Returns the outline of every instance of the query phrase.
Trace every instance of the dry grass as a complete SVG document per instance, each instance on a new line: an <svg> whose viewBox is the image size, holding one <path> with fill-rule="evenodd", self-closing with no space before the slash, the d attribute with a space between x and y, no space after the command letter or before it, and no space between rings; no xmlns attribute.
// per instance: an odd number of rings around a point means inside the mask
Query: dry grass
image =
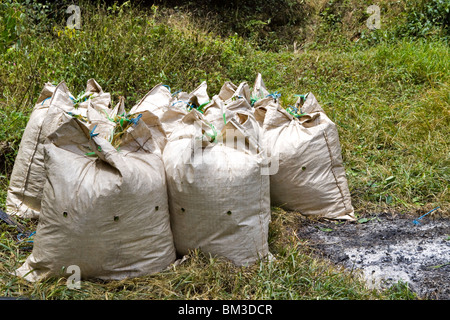
<svg viewBox="0 0 450 320"><path fill-rule="evenodd" d="M198 250L191 252L181 263L172 265L168 270L150 276L117 281L102 281L98 280L82 281L80 289L68 288L65 278L53 278L37 283L31 283L10 274L25 260L29 252L24 250L24 244L17 244L14 228L2 225L0 260L2 261L0 269L0 291L5 296L47 300L57 299L68 300L138 300L142 299L175 300L179 299L200 300L257 300L276 299L280 300L295 299L304 300L315 299L353 299L357 300L374 299L388 299L388 296L374 290L367 290L358 275L315 257L307 243L298 239L294 233L295 226L300 220L298 214L274 208L270 228L270 248L273 258L269 261L265 260L247 267L237 267L230 262L220 258L214 258Z"/></svg>

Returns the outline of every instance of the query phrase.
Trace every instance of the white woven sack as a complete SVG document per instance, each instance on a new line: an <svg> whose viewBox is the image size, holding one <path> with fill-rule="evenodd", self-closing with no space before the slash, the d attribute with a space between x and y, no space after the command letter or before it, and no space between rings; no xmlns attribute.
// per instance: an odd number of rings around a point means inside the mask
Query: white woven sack
<svg viewBox="0 0 450 320"><path fill-rule="evenodd" d="M155 115L160 118L168 108L171 100L172 100L172 95L167 87L162 84L158 84L149 91L139 102L139 103L132 107L129 114L134 114L139 113L145 111L149 111Z"/></svg>
<svg viewBox="0 0 450 320"><path fill-rule="evenodd" d="M130 110L130 114L142 113L144 111L149 111L160 119L161 125L164 130L166 137L170 137L173 131L177 129L179 124L183 118L190 110L190 106L194 105L198 107L208 102L209 98L207 91L207 83L204 81L190 93L182 92L171 94L170 89L166 86L162 84L157 85L139 101L139 103Z"/></svg>
<svg viewBox="0 0 450 320"><path fill-rule="evenodd" d="M190 250L199 249L209 254L229 259L236 265L246 265L268 256L268 228L271 214L270 203L269 176L261 174L264 160L255 137L251 136L237 121L231 119L220 134L214 131L197 110L193 110L183 118L178 130L170 138L164 150L163 156L168 184L170 214L175 246L179 254L186 255ZM235 136L238 142L234 145Z"/></svg>
<svg viewBox="0 0 450 320"><path fill-rule="evenodd" d="M260 128L254 116L252 107L250 104L250 90L247 83L243 82L238 86L237 86L230 82L226 82L222 87L218 95L213 96L212 100L203 108L204 117L209 123L213 124L216 130L220 132L230 119L233 119L241 124L247 131L251 131L251 135L255 136L259 142L260 136Z"/></svg>
<svg viewBox="0 0 450 320"><path fill-rule="evenodd" d="M298 211L307 216L311 216L334 219L355 220L354 212L341 155L341 150L338 133L336 126L325 114L313 94L309 93L301 111L308 114L299 119L295 118L283 108L272 98L265 98L255 103L255 117L262 126L263 144L266 148L269 157L275 157L278 162L278 171L270 176L272 204L291 210Z"/></svg>
<svg viewBox="0 0 450 320"><path fill-rule="evenodd" d="M16 215L23 218L28 218L37 219L39 215L43 184L45 180L43 164L43 145L47 136L57 128L60 122L64 112L72 112L83 116L87 116L88 106L99 112L110 112L110 94L104 92L94 79L90 79L87 83L85 94L86 100L82 102L75 108L73 95L69 91L64 81L56 87L47 83L44 87L31 114L21 140L18 153L16 157L7 193L6 206L7 213L11 215Z"/></svg>
<svg viewBox="0 0 450 320"><path fill-rule="evenodd" d="M107 140L97 136L92 136L89 128L73 117L60 126L49 138L49 143L45 145L45 165L47 180L44 188L40 218L34 238L33 251L22 266L15 272L30 281L37 281L53 276L67 276L66 270L74 266L80 270L81 279L97 278L107 280L118 280L146 275L161 271L175 261L175 252L169 219L167 192L164 168L160 155L154 152L158 148L151 135L150 131L142 121L125 132L119 152ZM83 150L89 147L96 152L96 157L86 156Z"/></svg>

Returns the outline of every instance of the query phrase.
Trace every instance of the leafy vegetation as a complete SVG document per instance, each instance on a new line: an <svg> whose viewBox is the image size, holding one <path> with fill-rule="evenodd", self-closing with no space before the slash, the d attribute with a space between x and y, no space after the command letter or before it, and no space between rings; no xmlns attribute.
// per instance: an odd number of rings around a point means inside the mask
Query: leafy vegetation
<svg viewBox="0 0 450 320"><path fill-rule="evenodd" d="M81 29L69 29L65 23L70 14L65 12L70 2L59 2L6 0L0 3L0 204L3 209L9 178L28 117L44 83L65 81L73 93L83 92L87 79L93 78L116 99L124 95L128 110L155 85L162 82L175 90L191 91L203 80L207 81L210 95L216 94L225 81L253 83L257 73L261 72L269 91L278 92L285 107L295 102L295 95L313 92L330 118L338 125L344 161L353 201L358 217L363 217L365 212L380 210L411 211L439 206L448 215L449 151L448 139L450 102L449 4L444 0L367 1L361 0L312 0L199 2L158 1L132 5L130 1L114 2L81 1ZM14 230L2 224L0 247L1 270L0 289L4 295L16 296L21 295L46 299L145 299L149 298L318 299L412 299L402 284L386 293L366 290L356 277L311 256L306 244L293 237L289 230L298 222L294 213L285 213L274 207L274 221L271 226L271 247L276 260L241 270L197 252L192 253L187 262L171 270L147 278L113 283L85 282L81 290L68 290L63 280L54 279L38 284L29 284L8 274L24 260L28 253L16 243ZM380 7L381 29L371 31L366 27L367 7L375 3Z"/></svg>

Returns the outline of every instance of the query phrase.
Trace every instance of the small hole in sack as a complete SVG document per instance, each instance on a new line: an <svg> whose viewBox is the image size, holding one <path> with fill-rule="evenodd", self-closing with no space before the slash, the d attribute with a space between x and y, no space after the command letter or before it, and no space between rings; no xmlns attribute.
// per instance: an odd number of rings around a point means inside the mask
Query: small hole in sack
<svg viewBox="0 0 450 320"><path fill-rule="evenodd" d="M303 171L307 169L306 168L305 166L301 166L303 167L301 168Z"/></svg>
<svg viewBox="0 0 450 320"><path fill-rule="evenodd" d="M182 210L180 211L185 212L185 209L183 208L180 209Z"/></svg>
<svg viewBox="0 0 450 320"><path fill-rule="evenodd" d="M68 214L65 210L63 213L63 217L67 217L68 215Z"/></svg>
<svg viewBox="0 0 450 320"><path fill-rule="evenodd" d="M157 212L159 210L159 206L156 206L155 209Z"/></svg>
<svg viewBox="0 0 450 320"><path fill-rule="evenodd" d="M231 215L233 213L230 211L231 210L227 211L227 215Z"/></svg>
<svg viewBox="0 0 450 320"><path fill-rule="evenodd" d="M119 221L119 216L114 216L114 220L115 222Z"/></svg>

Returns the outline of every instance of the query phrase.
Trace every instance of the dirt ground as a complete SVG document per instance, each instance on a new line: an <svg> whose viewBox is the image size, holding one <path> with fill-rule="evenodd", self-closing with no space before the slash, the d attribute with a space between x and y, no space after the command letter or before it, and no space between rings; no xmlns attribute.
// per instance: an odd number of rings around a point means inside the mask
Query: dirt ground
<svg viewBox="0 0 450 320"><path fill-rule="evenodd" d="M297 233L299 238L306 241L319 254L329 259L336 264L341 264L347 268L360 269L369 287L387 287L394 283L401 281L408 284L409 288L421 299L444 300L450 300L450 219L443 217L438 210L417 220L418 216L399 214L386 213L366 215L361 222L323 221L302 218Z"/></svg>

